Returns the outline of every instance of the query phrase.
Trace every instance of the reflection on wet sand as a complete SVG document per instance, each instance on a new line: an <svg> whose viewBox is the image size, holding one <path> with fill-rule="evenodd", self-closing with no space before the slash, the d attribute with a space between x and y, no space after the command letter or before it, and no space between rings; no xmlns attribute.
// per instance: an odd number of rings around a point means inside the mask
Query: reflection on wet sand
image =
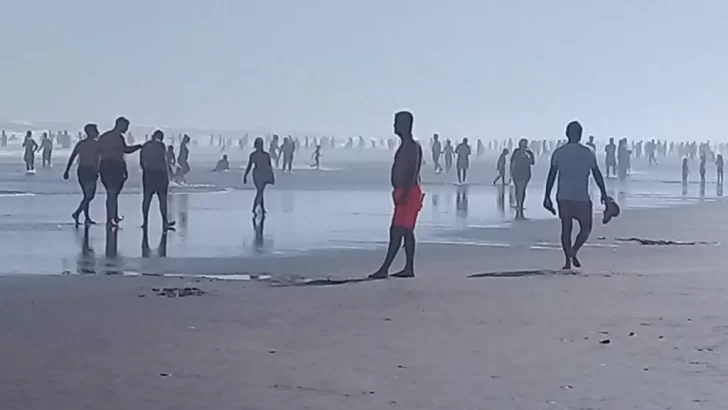
<svg viewBox="0 0 728 410"><path fill-rule="evenodd" d="M462 185L457 187L456 200L456 214L460 217L467 218L468 214L468 191L469 187Z"/></svg>
<svg viewBox="0 0 728 410"><path fill-rule="evenodd" d="M122 274L124 272L118 252L118 229L106 227L105 248L105 258L103 262L102 271L96 273L109 274Z"/></svg>
<svg viewBox="0 0 728 410"><path fill-rule="evenodd" d="M141 249L142 247L142 257L147 258L151 257L151 248L149 244L149 238L148 229L143 229L142 242ZM167 239L168 237L167 232L162 231L159 242L157 253L158 257L167 257Z"/></svg>
<svg viewBox="0 0 728 410"><path fill-rule="evenodd" d="M706 185L704 180L702 180L700 184L699 197L702 201L705 197L705 193Z"/></svg>
<svg viewBox="0 0 728 410"><path fill-rule="evenodd" d="M180 228L179 232L179 236L182 241L184 241L187 239L188 231L188 226L189 198L189 194L185 193L173 195L179 199L179 224Z"/></svg>
<svg viewBox="0 0 728 410"><path fill-rule="evenodd" d="M505 218L505 187L502 185L497 185L496 205L499 213L502 218Z"/></svg>
<svg viewBox="0 0 728 410"><path fill-rule="evenodd" d="M261 216L259 220L258 217L253 217L252 221L254 230L255 237L254 242L254 249L258 252L263 253L265 250L264 228L265 220L265 216Z"/></svg>
<svg viewBox="0 0 728 410"><path fill-rule="evenodd" d="M96 269L95 267L96 259L94 251L91 247L89 237L90 229L90 225L86 224L83 229L81 240L81 251L77 258L77 274L96 274ZM80 229L76 228L77 233L81 232Z"/></svg>

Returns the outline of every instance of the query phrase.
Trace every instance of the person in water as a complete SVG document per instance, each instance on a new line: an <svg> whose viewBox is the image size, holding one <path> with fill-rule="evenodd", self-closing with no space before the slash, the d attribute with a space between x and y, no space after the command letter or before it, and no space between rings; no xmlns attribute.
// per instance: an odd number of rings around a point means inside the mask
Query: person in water
<svg viewBox="0 0 728 410"><path fill-rule="evenodd" d="M213 170L213 172L229 171L230 169L230 165L228 159L228 155L224 154L221 159L217 162L215 167Z"/></svg>
<svg viewBox="0 0 728 410"><path fill-rule="evenodd" d="M177 168L178 166L177 176L178 182L182 183L186 183L186 175L191 169L188 161L189 159L189 152L188 145L191 139L186 133L182 139L177 160Z"/></svg>
<svg viewBox="0 0 728 410"><path fill-rule="evenodd" d="M35 154L39 148L38 145L32 137L32 131L28 130L26 134L22 147L24 148L24 160L26 167L26 172L30 173L35 171L34 165L35 163Z"/></svg>
<svg viewBox="0 0 728 410"><path fill-rule="evenodd" d="M322 155L321 152L321 145L317 144L312 155L312 159L314 160L313 168L314 166L316 170L320 169L320 160Z"/></svg>
<svg viewBox="0 0 728 410"><path fill-rule="evenodd" d="M515 186L516 206L516 219L520 220L525 219L524 212L524 205L527 186L531 178L531 168L535 163L535 156L528 146L528 140L524 138L519 141L518 146L514 151L510 161L511 167L511 177Z"/></svg>
<svg viewBox="0 0 728 410"><path fill-rule="evenodd" d="M156 130L152 135L150 140L143 144L140 153L140 164L142 171L142 185L143 191L142 210L143 222L142 227L146 230L148 227L148 218L152 199L156 195L158 200L160 213L163 226L163 231L173 230L175 222L168 219L168 203L167 199L169 186L169 181L168 166L165 145L163 142L164 135L161 130Z"/></svg>
<svg viewBox="0 0 728 410"><path fill-rule="evenodd" d="M119 117L116 121L113 129L106 132L99 137L98 142L98 146L100 158L99 163L99 172L102 183L107 193L106 204L106 220L107 226L113 228L118 227L118 197L120 194L127 176L126 164L124 158L124 154L131 154L141 149L141 145L136 145L128 146L125 141L124 134L129 128L129 121L123 117Z"/></svg>
<svg viewBox="0 0 728 410"><path fill-rule="evenodd" d="M469 166L469 157L471 153L471 149L468 143L468 138L463 138L462 142L456 147L455 152L457 159L456 163L458 182L461 183L465 183L467 179L467 174Z"/></svg>
<svg viewBox="0 0 728 410"><path fill-rule="evenodd" d="M571 269L572 265L578 268L581 264L577 256L578 252L588 239L592 228L592 204L589 193L589 177L591 173L601 192L601 200L604 204L608 199L603 176L600 172L594 151L580 143L583 129L579 121L572 121L566 128L567 143L556 149L553 153L551 159L551 165L547 179L543 207L554 214L555 212L551 198L551 192L558 176L557 202L558 206L558 214L561 221L561 243L565 258L565 264L563 269ZM573 219L579 223L580 230L572 246L572 229Z"/></svg>
<svg viewBox="0 0 728 410"><path fill-rule="evenodd" d="M724 180L724 162L722 154L717 154L716 159L717 183L718 185L722 185Z"/></svg>
<svg viewBox="0 0 728 410"><path fill-rule="evenodd" d="M264 204L264 191L267 185L275 183L275 176L273 170L270 154L264 151L264 142L262 138L258 137L254 142L255 149L250 155L248 163L243 178L243 183L247 185L247 179L252 168L253 178L253 182L256 189L256 194L254 199L252 212L256 214L259 206L262 214L265 215L266 211Z"/></svg>
<svg viewBox="0 0 728 410"><path fill-rule="evenodd" d="M705 185L706 181L706 165L707 157L705 153L702 153L700 157L699 169L700 177L700 183L701 185Z"/></svg>
<svg viewBox="0 0 728 410"><path fill-rule="evenodd" d="M439 134L433 134L432 151L432 157L434 168L435 173L440 173L444 170L440 164L440 158L442 154L442 147L439 138Z"/></svg>
<svg viewBox="0 0 728 410"><path fill-rule="evenodd" d="M443 150L443 154L445 162L445 169L447 173L451 172L452 168L454 153L454 149L451 140L447 139Z"/></svg>
<svg viewBox="0 0 728 410"><path fill-rule="evenodd" d="M389 270L404 240L406 263L404 269L391 276L401 278L409 278L414 277L415 239L414 230L419 212L422 206L423 194L420 185L420 172L422 161L422 149L420 145L413 137L413 114L407 111L402 111L395 114L394 125L394 133L401 139L401 143L395 154L391 172L391 182L393 189L394 214L389 232L389 243L387 253L383 263L377 271L369 276L370 279L383 279L389 277Z"/></svg>
<svg viewBox="0 0 728 410"><path fill-rule="evenodd" d="M53 145L53 141L47 132L44 132L42 137L40 149L42 150L42 168L48 167L52 167L51 159L52 155Z"/></svg>
<svg viewBox="0 0 728 410"><path fill-rule="evenodd" d="M504 148L499 157L497 161L496 166L498 174L494 180L492 185L496 185L500 181L503 186L507 185L508 183L506 179L506 171L509 151L508 148Z"/></svg>
<svg viewBox="0 0 728 410"><path fill-rule="evenodd" d="M285 173L286 169L290 174L292 170L292 164L296 145L292 137L288 136L289 137L285 137L281 148L281 152L283 157L283 161L282 168Z"/></svg>
<svg viewBox="0 0 728 410"><path fill-rule="evenodd" d="M67 163L63 178L68 181L70 169L78 156L77 175L77 179L82 191L82 199L78 207L71 215L75 222L76 226L80 225L79 219L81 212L83 212L86 226L97 223L91 219L89 212L89 207L91 202L95 196L97 186L99 159L98 138L99 132L96 124L87 124L84 128L86 138L76 143Z"/></svg>

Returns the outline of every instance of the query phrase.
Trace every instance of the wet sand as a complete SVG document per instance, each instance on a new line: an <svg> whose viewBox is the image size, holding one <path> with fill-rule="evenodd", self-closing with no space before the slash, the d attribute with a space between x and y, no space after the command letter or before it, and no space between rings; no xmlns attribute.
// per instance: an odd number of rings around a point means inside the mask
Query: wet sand
<svg viewBox="0 0 728 410"><path fill-rule="evenodd" d="M418 252L416 280L359 281L380 264L386 227L368 228L376 222L368 219L348 235L379 245L298 251L245 253L226 247L211 256L196 254L198 246L212 253L223 242L241 241L243 228L251 223L245 205L240 218L210 216L224 211L195 198L227 194L189 194L187 245L182 244L180 231L167 237L167 257L141 258L141 231L132 224L138 200L131 195L122 199L128 218L116 241L126 272L203 273L270 274L270 279L233 282L141 276L101 275L39 276L28 258L24 275L0 276L0 326L3 330L0 381L4 407L12 409L162 409L373 409L448 409L515 408L530 409L721 408L725 394L721 387L726 317L723 228L728 222L725 202L680 195L679 186L647 207L630 208L611 224L597 227L580 257L585 266L578 275L552 270L562 264L556 219L546 218L494 227L485 222L498 209L494 201L470 200L465 224L451 201L442 199L446 229L423 230ZM6 212L38 225L23 239L24 227L10 231L8 219L2 231L17 235L11 254L39 255L70 243L67 267L73 274L84 234L55 221L65 207L60 193L46 196L58 202L45 223L27 204ZM648 246L618 240L633 237L708 242L704 245ZM155 294L154 287L197 287L208 294L174 299ZM89 242L105 254L105 228L92 227ZM488 192L485 162L471 187ZM374 192L362 176L362 184L349 184L352 193ZM377 216L386 222L388 210L374 206ZM161 236L153 231L149 240L154 248ZM338 219L326 221L331 229L341 225ZM270 221L286 218L271 211ZM541 198L541 190L535 187L531 197ZM286 181L275 188L285 192Z"/></svg>

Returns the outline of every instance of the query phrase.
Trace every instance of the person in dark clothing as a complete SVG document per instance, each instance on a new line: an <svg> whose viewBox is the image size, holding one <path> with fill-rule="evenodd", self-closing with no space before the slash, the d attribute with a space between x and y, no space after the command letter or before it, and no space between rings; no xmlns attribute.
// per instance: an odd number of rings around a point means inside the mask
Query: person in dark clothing
<svg viewBox="0 0 728 410"><path fill-rule="evenodd" d="M467 175L469 167L469 157L471 154L471 149L468 143L468 138L463 138L463 141L456 147L455 152L457 156L456 165L458 178L458 182L462 184L467 181Z"/></svg>
<svg viewBox="0 0 728 410"><path fill-rule="evenodd" d="M508 148L504 148L499 157L496 166L498 174L494 180L492 185L496 185L500 181L501 185L505 186L509 183L506 179L506 173L508 157L509 152Z"/></svg>
<svg viewBox="0 0 728 410"><path fill-rule="evenodd" d="M247 185L247 179L252 168L253 178L253 182L256 189L256 194L254 199L252 212L256 214L259 206L263 216L267 213L264 205L264 191L267 185L276 183L270 154L264 151L264 142L262 138L258 137L254 142L255 149L250 155L248 163L243 178L243 183Z"/></svg>
<svg viewBox="0 0 728 410"><path fill-rule="evenodd" d="M443 169L439 162L442 153L442 149L438 134L433 134L432 151L432 157L434 165L434 169L435 173L440 173Z"/></svg>
<svg viewBox="0 0 728 410"><path fill-rule="evenodd" d="M41 143L42 157L42 168L48 167L52 167L51 158L52 158L53 142L52 138L47 134L49 133L44 133L42 137Z"/></svg>
<svg viewBox="0 0 728 410"><path fill-rule="evenodd" d="M535 157L533 153L528 147L528 140L524 138L519 141L518 148L514 150L510 160L511 170L511 177L515 186L516 206L516 219L520 220L525 219L524 212L524 205L526 194L526 190L531 177L531 168L535 163Z"/></svg>
<svg viewBox="0 0 728 410"><path fill-rule="evenodd" d="M34 167L35 161L35 154L39 147L38 145L32 137L32 131L27 131L22 147L24 148L24 160L26 167L26 173L35 173L35 169Z"/></svg>
<svg viewBox="0 0 728 410"><path fill-rule="evenodd" d="M168 204L167 200L169 185L169 178L165 144L163 143L164 133L160 130L156 130L152 135L150 140L143 144L140 153L140 164L142 171L142 185L143 191L142 210L143 222L142 227L146 230L148 227L149 212L152 199L156 194L159 204L159 208L164 231L173 230L175 222L168 219Z"/></svg>
<svg viewBox="0 0 728 410"><path fill-rule="evenodd" d="M74 161L78 156L77 176L79 184L82 190L82 199L78 207L71 215L77 227L80 224L79 219L81 212L83 212L86 226L97 223L91 219L89 212L89 207L91 202L95 196L97 186L99 159L98 138L99 132L96 124L88 124L83 128L87 137L76 144L68 161L63 177L65 180L69 180L69 173Z"/></svg>
<svg viewBox="0 0 728 410"><path fill-rule="evenodd" d="M178 182L186 183L186 175L191 169L188 161L189 159L189 152L188 145L191 140L189 136L185 134L181 142L177 160L177 164L178 168L177 176Z"/></svg>

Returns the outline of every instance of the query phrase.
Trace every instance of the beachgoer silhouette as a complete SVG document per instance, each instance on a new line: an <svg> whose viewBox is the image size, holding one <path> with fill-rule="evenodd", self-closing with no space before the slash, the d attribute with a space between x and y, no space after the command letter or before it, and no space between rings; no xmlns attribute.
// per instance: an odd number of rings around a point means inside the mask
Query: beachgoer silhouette
<svg viewBox="0 0 728 410"><path fill-rule="evenodd" d="M186 133L181 140L177 161L177 178L178 182L182 183L186 183L186 175L191 169L189 162L189 153L188 144L190 143L191 139Z"/></svg>
<svg viewBox="0 0 728 410"><path fill-rule="evenodd" d="M254 142L255 149L250 155L248 163L243 178L243 183L247 185L247 178L252 168L253 176L253 180L256 190L256 194L253 203L252 213L257 214L257 208L260 207L262 215L266 213L264 202L264 191L266 186L275 183L275 177L272 166L270 154L264 151L264 142L262 138L256 138Z"/></svg>
<svg viewBox="0 0 728 410"><path fill-rule="evenodd" d="M561 243L565 258L564 269L571 269L572 265L579 268L581 264L577 256L578 252L588 239L592 228L592 204L589 193L589 176L591 172L600 190L602 203L606 203L608 197L603 177L599 169L594 151L579 142L582 135L582 126L576 121L572 121L566 128L567 143L555 150L551 158L551 165L546 184L545 195L543 206L552 213L556 213L551 198L551 193L558 175L558 186L556 195L558 207L558 215L561 221ZM572 225L574 219L579 223L580 230L572 247Z"/></svg>
<svg viewBox="0 0 728 410"><path fill-rule="evenodd" d="M168 167L166 155L166 147L163 141L164 135L161 130L156 130L152 135L150 140L144 143L141 149L140 156L140 164L142 171L142 188L143 192L142 209L142 214L143 220L142 227L146 229L148 225L149 211L152 199L156 195L158 200L163 229L163 231L172 230L175 222L168 218L168 200L169 180Z"/></svg>
<svg viewBox="0 0 728 410"><path fill-rule="evenodd" d="M166 159L168 170L168 174L171 179L176 179L176 156L174 150L174 146L170 144L167 147L166 155Z"/></svg>
<svg viewBox="0 0 728 410"><path fill-rule="evenodd" d="M107 193L106 204L106 222L109 227L118 227L118 197L121 192L127 175L126 164L124 158L124 154L131 154L142 148L141 145L128 146L124 138L124 133L129 129L129 121L123 117L119 117L116 121L113 129L102 134L98 140L98 147L100 156L99 165L99 172L102 183L105 188Z"/></svg>
<svg viewBox="0 0 728 410"><path fill-rule="evenodd" d="M24 160L26 167L26 172L30 173L35 171L34 164L35 158L35 154L39 148L37 144L32 137L32 131L28 130L26 134L22 147L24 148Z"/></svg>
<svg viewBox="0 0 728 410"><path fill-rule="evenodd" d="M7 147L8 139L8 138L6 133L4 129L1 133L0 138L0 146L3 147Z"/></svg>
<svg viewBox="0 0 728 410"><path fill-rule="evenodd" d="M314 160L313 168L314 166L317 170L320 169L320 160L322 155L321 152L321 145L317 144L312 155L312 159Z"/></svg>
<svg viewBox="0 0 728 410"><path fill-rule="evenodd" d="M469 166L469 157L471 153L471 149L468 143L468 138L463 138L462 142L456 147L455 152L457 156L456 166L457 170L458 182L461 183L465 183L467 179L467 174Z"/></svg>
<svg viewBox="0 0 728 410"><path fill-rule="evenodd" d="M722 154L717 154L716 159L717 182L717 184L722 185L724 180L724 160Z"/></svg>
<svg viewBox="0 0 728 410"><path fill-rule="evenodd" d="M506 172L508 156L509 152L508 148L504 148L499 156L496 164L496 168L498 173L497 177L493 181L493 185L495 185L500 181L503 186L507 185L509 183L506 179Z"/></svg>
<svg viewBox="0 0 728 410"><path fill-rule="evenodd" d="M422 160L422 149L419 143L414 140L412 132L414 119L412 113L404 110L395 114L394 123L394 132L402 141L395 154L391 174L391 182L393 189L394 213L390 229L388 250L383 263L379 269L368 278L373 279L383 279L389 277L389 270L404 240L406 260L405 268L392 276L402 278L409 278L414 277L415 239L414 230L418 214L422 206L423 194L420 185L420 172Z"/></svg>
<svg viewBox="0 0 728 410"><path fill-rule="evenodd" d="M588 142L585 145L591 148L596 152L596 150L595 137L593 135L589 136Z"/></svg>
<svg viewBox="0 0 728 410"><path fill-rule="evenodd" d="M274 134L270 142L269 147L269 151L268 153L274 163L276 168L278 168L280 163L280 158L279 135Z"/></svg>
<svg viewBox="0 0 728 410"><path fill-rule="evenodd" d="M86 226L97 223L92 220L89 214L89 207L91 202L95 196L97 186L99 159L99 155L98 140L99 132L96 124L87 124L84 128L86 139L77 142L69 158L63 177L65 180L69 180L69 173L74 161L78 156L77 175L77 179L82 191L82 199L78 207L71 215L78 227L79 219L81 212L83 212Z"/></svg>
<svg viewBox="0 0 728 410"><path fill-rule="evenodd" d="M528 140L524 138L518 142L518 148L514 151L510 161L511 167L511 177L513 181L515 189L516 209L516 219L525 219L524 212L524 205L527 186L531 178L531 168L535 163L535 157L533 153L528 147Z"/></svg>
<svg viewBox="0 0 728 410"><path fill-rule="evenodd" d="M616 167L617 163L616 158L616 152L617 148L613 137L609 138L609 142L605 148L606 160L605 158L606 172L606 177L615 176L616 178Z"/></svg>
<svg viewBox="0 0 728 410"><path fill-rule="evenodd" d="M447 173L451 172L452 168L454 153L454 149L451 140L447 139L443 150L443 154L445 162L445 169Z"/></svg>
<svg viewBox="0 0 728 410"><path fill-rule="evenodd" d="M215 167L212 172L216 172L227 171L230 169L230 165L228 159L228 155L224 154L221 159L217 162Z"/></svg>
<svg viewBox="0 0 728 410"><path fill-rule="evenodd" d="M286 169L290 174L291 172L295 149L295 144L292 138L289 136L285 137L281 148L281 152L283 157L283 161L282 168L285 173Z"/></svg>
<svg viewBox="0 0 728 410"><path fill-rule="evenodd" d="M700 157L699 169L700 177L700 185L704 185L706 181L706 164L707 158L705 153L702 153Z"/></svg>
<svg viewBox="0 0 728 410"><path fill-rule="evenodd" d="M435 173L439 173L443 170L440 164L440 157L442 153L442 149L438 134L433 134L432 148L432 157L434 165L434 169Z"/></svg>
<svg viewBox="0 0 728 410"><path fill-rule="evenodd" d="M50 137L48 133L43 133L40 149L42 150L42 168L48 167L52 167L51 159L52 155L53 145L53 141L51 137Z"/></svg>

